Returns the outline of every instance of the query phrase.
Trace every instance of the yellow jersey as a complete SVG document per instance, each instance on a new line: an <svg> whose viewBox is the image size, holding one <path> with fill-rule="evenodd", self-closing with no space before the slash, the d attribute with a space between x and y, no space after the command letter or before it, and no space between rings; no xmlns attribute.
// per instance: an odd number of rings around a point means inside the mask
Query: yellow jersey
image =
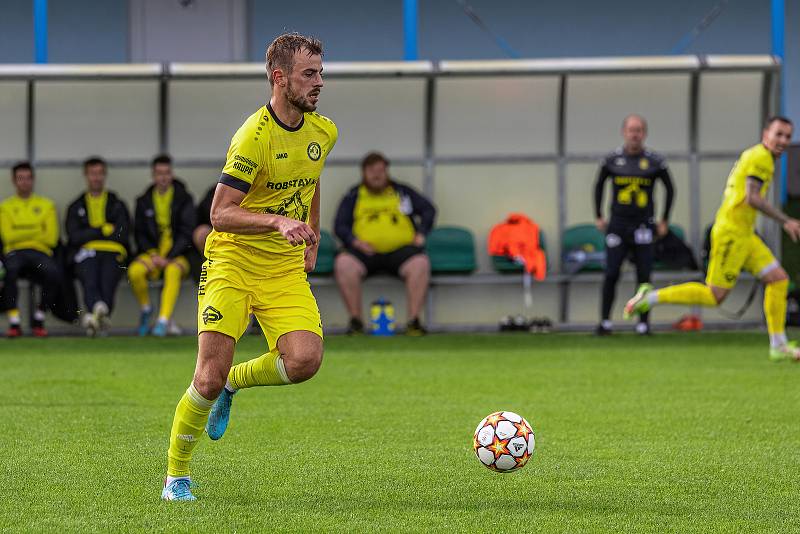
<svg viewBox="0 0 800 534"><path fill-rule="evenodd" d="M763 144L759 143L743 152L729 174L721 206L717 212L714 224L732 230L737 230L743 233L754 233L757 210L749 205L746 200L747 192L747 177L753 177L761 182L760 195L765 198L774 174L774 156Z"/></svg>
<svg viewBox="0 0 800 534"><path fill-rule="evenodd" d="M239 206L251 212L277 214L308 223L312 200L326 159L338 138L338 130L331 120L317 113L305 113L298 127L289 127L281 122L268 104L249 117L232 138L220 182L244 192L245 196ZM304 270L304 246L293 246L277 231L254 235L246 235L212 231L206 242L205 256L213 261L231 261L257 276L275 276Z"/></svg>
<svg viewBox="0 0 800 534"><path fill-rule="evenodd" d="M161 194L156 188L153 189L152 198L159 235L158 251L158 255L166 258L173 246L173 242L171 220L171 210L174 194L174 187L170 186L165 193Z"/></svg>
<svg viewBox="0 0 800 534"><path fill-rule="evenodd" d="M108 192L105 189L100 195L94 196L87 192L84 197L89 224L92 228L96 228L100 229L103 235L107 237L113 233L114 229L113 224L107 222L106 217L106 209L108 197ZM125 247L119 242L112 240L93 240L85 243L82 248L103 252L111 252L119 254L124 258L127 254Z"/></svg>
<svg viewBox="0 0 800 534"><path fill-rule="evenodd" d="M24 199L16 195L8 198L0 204L0 237L6 254L14 250L33 249L51 255L57 243L59 232L56 209L54 204L51 200L32 193L30 197Z"/></svg>
<svg viewBox="0 0 800 534"><path fill-rule="evenodd" d="M416 230L410 217L406 212L410 213L411 209L410 205L403 209L403 200L395 188L390 185L379 193L373 193L363 184L359 187L355 206L353 210L353 234L357 239L370 243L377 253L388 253L413 243L416 234Z"/></svg>

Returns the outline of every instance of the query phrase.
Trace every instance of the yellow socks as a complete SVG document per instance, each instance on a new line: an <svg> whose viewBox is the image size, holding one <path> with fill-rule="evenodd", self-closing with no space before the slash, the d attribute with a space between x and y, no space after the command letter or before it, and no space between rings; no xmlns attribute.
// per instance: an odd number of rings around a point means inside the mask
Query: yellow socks
<svg viewBox="0 0 800 534"><path fill-rule="evenodd" d="M782 280L766 284L764 300L764 312L766 317L767 327L771 338L777 334L783 334L785 330L787 299L789 280Z"/></svg>
<svg viewBox="0 0 800 534"><path fill-rule="evenodd" d="M148 269L144 264L139 261L133 261L128 268L128 277L132 290L137 301L142 308L146 308L150 306L150 302L148 288Z"/></svg>
<svg viewBox="0 0 800 534"><path fill-rule="evenodd" d="M698 305L708 307L716 307L718 304L710 287L698 282L690 282L682 284L666 287L655 291L658 304L669 304Z"/></svg>
<svg viewBox="0 0 800 534"><path fill-rule="evenodd" d="M168 320L172 315L179 295L181 282L183 275L183 271L180 266L175 263L170 263L164 268L163 280L164 280L159 311L159 319Z"/></svg>
<svg viewBox="0 0 800 534"><path fill-rule="evenodd" d="M228 382L231 387L237 389L247 388L256 386L281 385L285 385L290 383L283 361L278 350L274 350L249 361L238 364L232 367L228 376Z"/></svg>
<svg viewBox="0 0 800 534"><path fill-rule="evenodd" d="M192 383L180 400L176 408L170 436L170 445L168 451L168 465L167 474L171 477L188 477L190 473L189 466L192 452L203 434L210 410L215 400L207 400L199 394Z"/></svg>

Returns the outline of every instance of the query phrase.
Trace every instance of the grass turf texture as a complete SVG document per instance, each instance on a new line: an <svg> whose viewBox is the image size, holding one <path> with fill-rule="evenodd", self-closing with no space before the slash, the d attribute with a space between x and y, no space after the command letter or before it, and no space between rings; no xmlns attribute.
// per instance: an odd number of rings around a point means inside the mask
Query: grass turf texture
<svg viewBox="0 0 800 534"><path fill-rule="evenodd" d="M800 432L800 365L769 363L764 333L663 334L647 339L624 335L606 339L574 335L510 335L432 336L420 339L328 338L324 368L310 383L290 387L250 389L236 396L230 430L219 443L204 438L196 450L193 477L199 484L195 504L159 502L169 430L176 402L189 383L194 364L195 339L66 339L1 341L3 419L0 498L0 526L11 531L370 531L605 531L651 532L793 530L800 516ZM471 447L472 431L483 416L506 408L527 417L536 431L537 450L525 469L511 474L496 474L478 464ZM248 337L238 347L237 362L262 352L261 338Z"/></svg>

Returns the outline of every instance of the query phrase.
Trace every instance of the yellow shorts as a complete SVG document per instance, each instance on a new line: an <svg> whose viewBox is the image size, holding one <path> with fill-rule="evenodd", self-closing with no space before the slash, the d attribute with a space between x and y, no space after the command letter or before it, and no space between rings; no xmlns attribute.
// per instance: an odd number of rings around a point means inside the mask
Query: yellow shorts
<svg viewBox="0 0 800 534"><path fill-rule="evenodd" d="M270 350L275 348L280 337L287 333L300 330L313 332L322 337L322 326L318 307L304 272L294 273L266 278L258 277L229 262L216 260L207 260L202 267L198 293L198 332L211 331L223 333L238 341L248 327L250 312L255 315L265 334Z"/></svg>
<svg viewBox="0 0 800 534"><path fill-rule="evenodd" d="M147 276L148 280L152 281L159 280L163 274L163 269L157 268L153 265L149 254L141 254L132 261L143 263L147 267L148 271ZM190 266L188 260L183 256L179 256L172 259L171 262L176 263L182 270L184 279L190 274Z"/></svg>
<svg viewBox="0 0 800 534"><path fill-rule="evenodd" d="M778 265L777 260L761 238L753 233L744 234L740 231L715 226L712 230L710 256L706 281L707 285L728 289L732 288L736 284L740 271L745 270L760 278L773 267Z"/></svg>

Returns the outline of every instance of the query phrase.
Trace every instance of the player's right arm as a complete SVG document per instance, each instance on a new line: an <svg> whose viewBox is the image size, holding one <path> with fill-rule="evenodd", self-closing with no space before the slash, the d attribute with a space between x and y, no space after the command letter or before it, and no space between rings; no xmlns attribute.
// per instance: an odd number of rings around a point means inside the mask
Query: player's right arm
<svg viewBox="0 0 800 534"><path fill-rule="evenodd" d="M244 209L241 205L246 193L221 181L217 186L211 208L211 224L216 231L236 234L253 235L276 231L280 232L292 245L299 245L305 242L311 246L316 243L317 237L312 227L301 221L274 214L254 213Z"/></svg>
<svg viewBox="0 0 800 534"><path fill-rule="evenodd" d="M210 218L212 226L216 231L244 235L253 235L279 231L294 247L304 242L311 245L317 242L316 233L309 225L301 221L274 214L251 212L241 207L241 203L250 189L255 178L265 166L267 152L264 141L260 141L261 129L256 114L244 123L232 138L223 170L212 201Z"/></svg>
<svg viewBox="0 0 800 534"><path fill-rule="evenodd" d="M771 218L781 223L786 232L795 243L800 239L800 221L792 218L788 216L779 209L768 202L761 196L761 189L763 182L760 178L748 175L746 185L746 201L750 206Z"/></svg>

